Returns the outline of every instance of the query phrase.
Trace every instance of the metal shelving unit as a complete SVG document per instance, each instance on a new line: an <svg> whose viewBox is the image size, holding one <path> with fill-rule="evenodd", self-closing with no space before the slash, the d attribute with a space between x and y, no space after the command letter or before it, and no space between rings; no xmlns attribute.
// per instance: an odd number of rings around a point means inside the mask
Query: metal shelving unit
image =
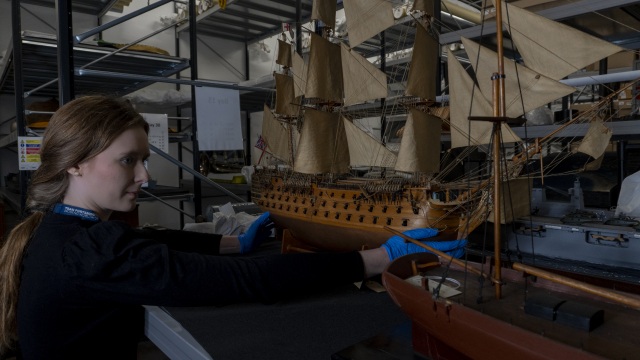
<svg viewBox="0 0 640 360"><path fill-rule="evenodd" d="M116 9L112 7L119 1L117 0L110 0L106 1L102 0L74 0L72 3L74 12L83 13L100 17L109 11L114 11L122 13L122 9ZM55 0L22 0L21 3L29 4L51 8L55 8Z"/></svg>
<svg viewBox="0 0 640 360"><path fill-rule="evenodd" d="M57 34L53 36L21 31L20 0L12 0L12 41L8 51L10 60L0 70L0 92L14 93L16 101L16 118L18 130L0 140L0 147L14 145L18 136L25 136L27 132L25 120L24 98L37 91L41 95L58 97L62 106L79 95L100 93L121 96L157 82L192 85L192 123L190 132L170 133L170 142L192 141L193 145L193 167L198 169L199 161L198 141L193 135L197 133L195 86L214 87L250 91L268 91L272 90L209 82L197 79L197 58L196 25L190 31L190 59L124 50L113 50L80 43L86 39L121 23L172 1L161 0L81 34L73 34L73 11L102 15L116 3L112 0L106 3L90 0L23 1L45 6L55 6L57 14ZM194 175L194 194L186 194L183 189L169 197L195 201L195 216L202 214L201 197L201 181L210 182L209 180L154 147L155 152ZM20 171L21 200L19 209L24 209L29 175L28 171ZM179 72L191 66L191 80L179 79ZM190 21L195 22L195 0L189 2ZM135 44L178 24L173 24L131 43ZM168 78L176 73L178 79ZM215 188L220 186L211 182Z"/></svg>
<svg viewBox="0 0 640 360"><path fill-rule="evenodd" d="M57 60L57 40L55 35L41 33L29 31L22 31L21 37L22 43L22 79L23 89L30 91L58 77ZM87 69L137 75L169 77L189 67L189 59L156 54L125 50L91 66ZM90 76L78 76L74 84L76 96L91 93L104 93L113 95L122 96L150 85L153 81L141 81L125 79L108 79L104 77ZM78 44L73 47L74 65L80 68L108 54L113 53L113 49L92 45ZM13 44L9 43L6 58L8 59L0 70L0 93L14 94L15 90L14 65L12 60L13 56ZM58 88L55 82L35 92L39 96L58 96Z"/></svg>

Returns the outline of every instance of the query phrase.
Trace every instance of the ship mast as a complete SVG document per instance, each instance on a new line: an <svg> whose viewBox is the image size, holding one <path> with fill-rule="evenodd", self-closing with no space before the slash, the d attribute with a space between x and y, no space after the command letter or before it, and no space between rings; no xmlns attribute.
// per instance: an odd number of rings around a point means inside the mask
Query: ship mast
<svg viewBox="0 0 640 360"><path fill-rule="evenodd" d="M501 121L496 121L494 125L493 154L494 180L494 245L495 251L494 255L495 265L495 270L494 277L499 281L501 280L501 205L500 179L501 181L500 160ZM502 11L501 0L495 0L497 35L497 44L498 72L493 74L492 78L493 82L493 117L504 118L506 113L505 108L505 85L502 22ZM496 299L501 299L501 286L498 282L495 287L495 293Z"/></svg>

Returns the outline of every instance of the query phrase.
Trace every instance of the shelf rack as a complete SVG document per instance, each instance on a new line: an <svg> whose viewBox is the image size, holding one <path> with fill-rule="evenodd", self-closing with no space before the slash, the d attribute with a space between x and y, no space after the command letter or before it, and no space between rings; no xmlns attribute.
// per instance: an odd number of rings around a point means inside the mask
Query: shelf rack
<svg viewBox="0 0 640 360"><path fill-rule="evenodd" d="M24 104L25 97L36 91L44 96L59 96L61 106L82 94L101 92L121 96L156 82L163 82L187 85L192 85L191 94L192 121L190 133L182 132L170 135L170 142L192 141L193 145L193 167L198 169L199 161L198 141L192 134L197 133L195 86L213 87L258 92L272 90L217 83L197 79L197 44L196 37L197 25L190 29L190 60L180 58L121 49L111 51L107 49L80 43L85 40L123 22L174 0L160 0L83 33L73 35L73 11L87 12L101 16L116 3L112 0L107 4L91 0L57 0L53 2L46 0L31 3L46 6L55 5L57 16L57 34L53 36L21 31L21 0L11 0L12 22L12 40L9 50L10 58L0 70L0 92L14 93L16 101L16 112L17 130L0 140L0 147L15 145L17 137L27 135ZM175 196L187 196L195 202L195 216L202 215L201 192L201 181L210 182L215 188L219 186L160 150L152 147L155 152L194 175L194 194L179 194ZM30 172L20 170L20 209L25 210L26 192ZM189 5L189 20L196 24L195 0L190 0ZM191 80L179 79L179 72L191 66ZM162 29L130 43L135 44L159 33ZM177 79L168 78L174 74L178 75ZM232 193L234 198L244 201ZM175 27L177 23L166 27ZM221 191L226 192L221 186Z"/></svg>
<svg viewBox="0 0 640 360"><path fill-rule="evenodd" d="M22 45L22 83L25 90L30 91L58 77L57 60L57 35L46 34L30 31L22 31L21 41ZM187 59L164 55L125 50L93 65L88 69L140 75L169 77L189 67L189 60ZM74 85L76 94L101 93L122 96L150 85L153 81L143 81L123 79L111 79L95 76L83 76L77 78ZM107 54L112 53L113 49L92 45L78 44L73 47L74 64L78 69L87 64ZM0 70L1 77L0 84L0 93L14 94L15 90L14 83L13 44L10 43L7 50L7 60ZM58 97L58 87L56 82L37 91L38 96Z"/></svg>
<svg viewBox="0 0 640 360"><path fill-rule="evenodd" d="M96 16L99 18L109 11L113 11L122 13L122 9L117 9L113 7L119 0L110 0L106 1L100 0L74 0L72 3L74 12L82 13ZM55 0L22 0L21 3L30 4L44 7L55 8Z"/></svg>

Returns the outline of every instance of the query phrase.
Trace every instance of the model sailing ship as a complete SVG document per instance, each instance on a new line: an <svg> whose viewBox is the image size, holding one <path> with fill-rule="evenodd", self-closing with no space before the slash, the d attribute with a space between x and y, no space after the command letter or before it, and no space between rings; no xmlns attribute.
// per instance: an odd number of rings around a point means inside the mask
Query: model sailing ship
<svg viewBox="0 0 640 360"><path fill-rule="evenodd" d="M278 64L283 66L282 74L276 74L276 96L275 113L265 104L262 135L272 155L289 165L288 169L258 169L252 179L252 200L265 211L270 211L274 222L290 236L282 251L309 251L320 250L343 251L380 247L391 235L384 226L401 232L413 228L436 227L440 232L434 240L462 239L488 218L492 219L497 198L492 174L501 174L501 180L509 180L509 194L525 194L531 187L522 173L527 164L537 160L544 146L555 142L554 137L570 124L584 124L591 127L578 150L597 159L584 167L593 167L600 161L612 133L603 123L607 118L605 110L618 93L611 95L552 134L525 146L504 122L496 132L491 122L469 121L469 117L496 117L491 104L494 96L491 77L496 70L497 53L466 38L461 38L476 73L477 86L450 50L448 54L450 101L450 118L436 117L435 70L437 65L439 44L431 26L433 7L432 1L415 1L413 9L416 18L415 38L410 65L401 95L389 98L388 77L364 57L351 49L394 24L391 3L384 1L344 1L350 47L343 42L337 45L328 40L330 29L321 36L312 33L308 66L286 41L279 41ZM510 5L511 34L528 67L504 59L505 117L515 118L528 111L570 94L577 90L556 80L624 49ZM350 110L366 100L386 99L377 116L406 115L407 119L399 148L395 152L364 129L359 120L372 114ZM457 179L447 178L455 166L481 146L501 143L516 143L524 151L508 160L503 156L500 161L489 162ZM529 214L529 204L506 194L510 200L499 214L501 223ZM336 1L314 1L313 18L334 24ZM463 148L455 159L448 151L441 156L440 139L443 122L451 129L452 148ZM357 167L370 168L375 176L355 177ZM541 174L562 158L548 164L541 164Z"/></svg>

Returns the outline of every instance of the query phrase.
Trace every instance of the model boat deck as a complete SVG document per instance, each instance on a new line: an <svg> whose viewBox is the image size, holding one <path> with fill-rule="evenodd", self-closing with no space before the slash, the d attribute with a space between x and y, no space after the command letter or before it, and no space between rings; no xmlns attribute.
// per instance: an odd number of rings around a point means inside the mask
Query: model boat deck
<svg viewBox="0 0 640 360"><path fill-rule="evenodd" d="M461 283L459 290L463 293L444 299L434 300L431 292L404 280L413 276L412 260L419 264L433 264L438 258L430 252L405 256L392 261L383 274L383 282L393 299L421 330L443 343L445 348L438 344L436 352L447 351L446 347L458 354L450 359L596 359L600 358L619 359L633 359L640 353L640 343L635 339L640 327L640 310L617 303L611 300L538 277L534 283L530 278L525 286L524 272L502 268L502 300L495 299L495 289L491 282L485 280L482 287L482 298L478 304L481 285L476 274L454 264L449 269L446 276ZM604 310L604 323L590 332L583 331L525 313L525 289L527 298L540 294L552 296L562 300L571 301ZM442 276L449 261L441 258L439 266L430 265L419 274L429 276ZM479 269L484 265L468 261L468 266ZM488 261L484 266L483 272L493 272ZM619 292L629 297L639 299L637 295Z"/></svg>

